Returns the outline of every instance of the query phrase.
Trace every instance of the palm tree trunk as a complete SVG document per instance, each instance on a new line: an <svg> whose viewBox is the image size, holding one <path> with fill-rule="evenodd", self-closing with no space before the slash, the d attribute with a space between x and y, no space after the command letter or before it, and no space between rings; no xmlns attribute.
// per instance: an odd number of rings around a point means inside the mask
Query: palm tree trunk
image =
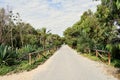
<svg viewBox="0 0 120 80"><path fill-rule="evenodd" d="M45 52L45 47L46 43L45 45L45 40L44 38L43 48Z"/></svg>

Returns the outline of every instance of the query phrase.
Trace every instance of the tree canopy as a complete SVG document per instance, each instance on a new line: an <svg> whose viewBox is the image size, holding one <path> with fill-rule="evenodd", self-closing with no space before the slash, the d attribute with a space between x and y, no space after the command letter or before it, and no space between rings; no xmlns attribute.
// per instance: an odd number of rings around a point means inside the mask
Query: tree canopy
<svg viewBox="0 0 120 80"><path fill-rule="evenodd" d="M120 14L119 16L120 10L120 4L119 0L101 0L101 4L97 6L97 11L94 13L90 10L84 12L79 21L77 22L72 26L66 29L64 32L65 39L67 44L74 48L77 48L78 51L82 51L83 52L87 50L90 50L97 49L110 51L115 58L120 58L120 46L119 48L120 42L120 38L118 37L119 33L117 29L116 31L116 26L114 24L115 20L119 25L120 18Z"/></svg>

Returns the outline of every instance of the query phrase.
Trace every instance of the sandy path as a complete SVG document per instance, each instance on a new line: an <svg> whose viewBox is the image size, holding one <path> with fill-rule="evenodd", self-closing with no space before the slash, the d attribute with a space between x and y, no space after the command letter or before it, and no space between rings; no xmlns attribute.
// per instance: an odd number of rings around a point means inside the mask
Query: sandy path
<svg viewBox="0 0 120 80"><path fill-rule="evenodd" d="M61 47L60 50L57 51L45 64L41 65L37 68L29 72L25 72L17 74L15 74L7 76L0 77L0 80L118 80L113 77L104 73L103 66L103 65L96 62L90 60L79 55L77 55L77 53L69 47L65 45Z"/></svg>

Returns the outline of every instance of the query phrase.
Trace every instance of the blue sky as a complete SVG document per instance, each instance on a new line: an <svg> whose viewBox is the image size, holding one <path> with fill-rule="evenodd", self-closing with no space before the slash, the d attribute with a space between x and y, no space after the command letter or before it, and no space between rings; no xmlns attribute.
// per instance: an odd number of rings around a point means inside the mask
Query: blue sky
<svg viewBox="0 0 120 80"><path fill-rule="evenodd" d="M16 12L20 13L22 20L29 23L35 28L37 28L35 29L45 27L49 30L51 30L51 32L56 34L63 35L63 32L66 28L71 26L80 19L80 17L84 11L88 11L86 10L91 9L93 11L97 10L96 9L96 5L100 4L100 2L96 2L92 0L0 0L0 7L4 7L7 8L6 6L8 5L12 11L13 10L16 14Z"/></svg>

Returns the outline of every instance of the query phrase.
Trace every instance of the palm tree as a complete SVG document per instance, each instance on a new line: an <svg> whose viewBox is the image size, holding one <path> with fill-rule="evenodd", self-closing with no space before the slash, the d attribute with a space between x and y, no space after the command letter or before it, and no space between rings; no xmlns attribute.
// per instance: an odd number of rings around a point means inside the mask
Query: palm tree
<svg viewBox="0 0 120 80"><path fill-rule="evenodd" d="M44 52L46 47L46 42L48 34L50 31L51 30L47 31L46 28L42 28L41 31L41 36L43 43L42 42L43 46Z"/></svg>
<svg viewBox="0 0 120 80"><path fill-rule="evenodd" d="M49 45L49 47L52 47L52 42L54 42L53 39L53 35L50 33L49 32L47 39L47 45Z"/></svg>

